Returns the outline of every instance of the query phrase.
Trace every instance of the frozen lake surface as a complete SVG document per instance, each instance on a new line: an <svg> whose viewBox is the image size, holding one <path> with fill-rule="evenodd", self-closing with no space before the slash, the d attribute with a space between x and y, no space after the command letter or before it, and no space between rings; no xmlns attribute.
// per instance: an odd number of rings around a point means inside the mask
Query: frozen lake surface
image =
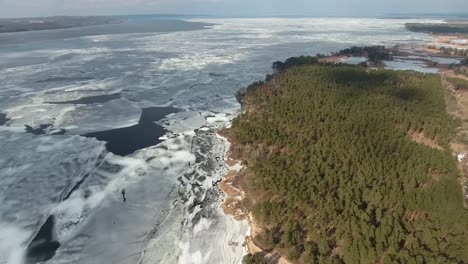
<svg viewBox="0 0 468 264"><path fill-rule="evenodd" d="M249 225L223 215L220 206L222 195L215 184L228 170L223 160L227 143L214 132L227 124L241 111L233 95L238 89L271 73L271 62L297 55L333 52L352 45L386 45L431 43L431 36L405 31L404 23L422 20L342 19L209 19L196 21L212 24L206 28L202 24L161 20L145 21L142 27L130 25L117 29L112 25L42 32L17 33L0 36L0 258L0 264L38 263L41 259L48 263L239 263L246 249L242 246ZM151 109L147 117L144 109ZM132 140L134 134L143 135Z"/></svg>

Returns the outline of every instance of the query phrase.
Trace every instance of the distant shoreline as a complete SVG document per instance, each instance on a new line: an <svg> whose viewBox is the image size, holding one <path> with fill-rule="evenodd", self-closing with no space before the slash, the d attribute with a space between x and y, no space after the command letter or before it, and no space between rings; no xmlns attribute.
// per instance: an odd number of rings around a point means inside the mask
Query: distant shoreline
<svg viewBox="0 0 468 264"><path fill-rule="evenodd" d="M1 38L0 45L11 45L22 44L35 41L44 41L51 40L77 38L81 37L105 35L126 34L141 34L164 33L183 31L203 30L207 29L214 24L200 22L180 20L152 19L134 20L130 19L119 23L115 23L94 25L88 25L84 26L54 29L0 33Z"/></svg>
<svg viewBox="0 0 468 264"><path fill-rule="evenodd" d="M74 28L81 27L102 25L113 24L117 24L125 22L125 19L114 17L48 17L44 18L31 18L9 19L0 19L0 33L11 33L24 32L37 31Z"/></svg>

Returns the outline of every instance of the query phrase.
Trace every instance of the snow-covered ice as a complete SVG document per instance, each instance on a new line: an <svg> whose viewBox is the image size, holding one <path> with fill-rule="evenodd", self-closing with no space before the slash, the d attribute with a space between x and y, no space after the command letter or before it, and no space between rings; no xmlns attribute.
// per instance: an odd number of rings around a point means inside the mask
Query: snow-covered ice
<svg viewBox="0 0 468 264"><path fill-rule="evenodd" d="M458 161L461 162L465 159L466 155L465 153L461 153L457 155Z"/></svg>

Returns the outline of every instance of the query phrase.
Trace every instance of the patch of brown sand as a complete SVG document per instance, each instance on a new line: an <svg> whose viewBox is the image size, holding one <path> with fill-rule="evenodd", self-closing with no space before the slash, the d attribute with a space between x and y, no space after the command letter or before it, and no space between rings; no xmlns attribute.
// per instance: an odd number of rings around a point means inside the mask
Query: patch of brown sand
<svg viewBox="0 0 468 264"><path fill-rule="evenodd" d="M226 196L222 204L222 208L225 214L233 216L237 220L242 220L246 219L247 215L247 210L244 205L243 202L244 197L244 193L240 187L236 185L236 181L237 171L231 170L227 174L222 180L219 187L223 192Z"/></svg>
<svg viewBox="0 0 468 264"><path fill-rule="evenodd" d="M261 233L263 229L255 221L251 212L245 205L244 200L246 196L242 186L246 184L242 175L242 171L230 170L223 178L219 185L220 190L226 195L222 204L222 208L224 213L233 217L237 220L243 220L247 219L249 221L250 233L246 238L244 245L246 246L249 253L251 254L262 253L268 263L281 264L292 264L277 252L267 252L255 243L254 238ZM240 150L236 151L236 147L233 143L230 150L225 157L225 162L229 167L233 167L242 163L231 156L240 157Z"/></svg>
<svg viewBox="0 0 468 264"><path fill-rule="evenodd" d="M444 46L448 46L452 48L463 49L468 49L468 37L460 35L435 35L435 38L434 45L440 47Z"/></svg>
<svg viewBox="0 0 468 264"><path fill-rule="evenodd" d="M346 56L326 56L318 59L319 62L328 63L338 63L342 62L345 57L346 59Z"/></svg>
<svg viewBox="0 0 468 264"><path fill-rule="evenodd" d="M435 139L431 139L426 136L423 132L410 132L409 135L410 138L417 143L425 145L435 149L442 150L443 150L443 147L438 144Z"/></svg>

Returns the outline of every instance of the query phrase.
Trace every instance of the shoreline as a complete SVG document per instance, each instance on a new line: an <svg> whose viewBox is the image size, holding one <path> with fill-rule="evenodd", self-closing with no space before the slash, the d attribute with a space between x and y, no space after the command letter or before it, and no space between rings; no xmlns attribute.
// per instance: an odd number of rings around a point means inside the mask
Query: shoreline
<svg viewBox="0 0 468 264"><path fill-rule="evenodd" d="M259 228L249 208L245 206L243 202L246 197L246 193L240 182L239 176L246 167L242 165L242 161L232 157L232 147L235 146L228 136L222 134L223 129L217 132L217 136L223 140L226 148L226 151L224 157L225 166L228 168L228 172L223 176L218 186L224 196L221 204L221 208L224 214L231 217L236 221L247 221L249 227L242 245L247 253L251 255L262 254L267 261L270 260L278 264L292 264L288 260L276 252L270 252L265 250L255 243L254 238L260 233Z"/></svg>
<svg viewBox="0 0 468 264"><path fill-rule="evenodd" d="M264 251L254 243L252 238L255 232L256 226L251 214L246 207L244 207L242 203L245 198L245 193L242 187L237 181L239 174L244 168L241 163L242 162L231 157L232 154L231 149L233 145L232 141L227 136L222 134L223 130L219 130L216 135L223 140L226 148L224 159L225 166L228 168L228 172L223 176L218 186L224 196L221 204L221 208L224 214L231 217L237 221L247 221L249 228L244 240L243 245L244 248L248 254L254 254L260 252Z"/></svg>

